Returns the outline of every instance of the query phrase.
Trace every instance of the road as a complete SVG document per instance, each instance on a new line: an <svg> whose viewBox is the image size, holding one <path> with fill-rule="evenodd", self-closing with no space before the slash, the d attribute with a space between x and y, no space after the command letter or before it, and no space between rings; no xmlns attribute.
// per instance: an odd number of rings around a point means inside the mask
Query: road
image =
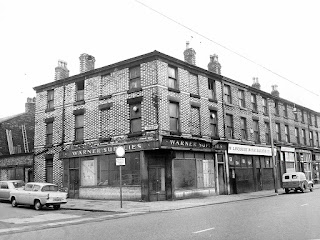
<svg viewBox="0 0 320 240"><path fill-rule="evenodd" d="M309 240L320 239L320 189L313 192L282 194L278 196L255 199L179 210L144 214L122 217L116 214L106 216L107 213L83 213L83 211L67 211L63 210L57 211L36 212L37 216L52 214L66 215L80 215L75 222L73 217L69 223L68 219L55 220L53 225L45 225L39 228L33 227L17 233L0 233L0 239L55 239L126 239L192 239L255 239L291 239L305 239ZM30 209L16 209L15 212L30 210L30 215L36 211ZM1 213L0 226L6 220L9 216L3 218ZM0 212L4 206L0 202ZM20 226L18 222L15 227Z"/></svg>

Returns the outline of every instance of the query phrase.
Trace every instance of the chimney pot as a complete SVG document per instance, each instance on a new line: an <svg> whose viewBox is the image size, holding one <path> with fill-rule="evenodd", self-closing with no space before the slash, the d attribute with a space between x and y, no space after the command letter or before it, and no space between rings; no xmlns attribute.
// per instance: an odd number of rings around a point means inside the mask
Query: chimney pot
<svg viewBox="0 0 320 240"><path fill-rule="evenodd" d="M189 48L189 43L187 40L186 45L186 50L184 52L184 60L188 63L194 65L196 65L196 53L194 49L193 48Z"/></svg>
<svg viewBox="0 0 320 240"><path fill-rule="evenodd" d="M279 97L279 91L277 89L278 86L276 85L272 85L272 88L271 95L278 97Z"/></svg>
<svg viewBox="0 0 320 240"><path fill-rule="evenodd" d="M252 87L253 87L260 90L261 86L259 82L258 81L258 77L253 77L253 82Z"/></svg>
<svg viewBox="0 0 320 240"><path fill-rule="evenodd" d="M89 55L85 53L84 53L82 54L81 54L79 58L80 60L80 73L83 73L94 69L95 59L92 55Z"/></svg>
<svg viewBox="0 0 320 240"><path fill-rule="evenodd" d="M67 68L67 63L65 61L61 60L58 61L58 65L55 69L55 81L69 77L69 70Z"/></svg>
<svg viewBox="0 0 320 240"><path fill-rule="evenodd" d="M221 75L221 65L218 60L218 55L214 54L215 55L210 55L210 62L208 64L208 70L217 74Z"/></svg>

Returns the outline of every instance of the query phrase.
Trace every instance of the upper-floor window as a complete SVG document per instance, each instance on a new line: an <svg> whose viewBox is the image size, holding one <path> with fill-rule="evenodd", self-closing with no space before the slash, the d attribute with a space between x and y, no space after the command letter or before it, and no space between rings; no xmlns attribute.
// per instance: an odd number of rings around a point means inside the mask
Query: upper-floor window
<svg viewBox="0 0 320 240"><path fill-rule="evenodd" d="M218 122L217 111L210 111L210 124L211 136L216 137L218 136Z"/></svg>
<svg viewBox="0 0 320 240"><path fill-rule="evenodd" d="M300 144L300 141L299 130L296 126L295 129L295 139L297 144Z"/></svg>
<svg viewBox="0 0 320 240"><path fill-rule="evenodd" d="M274 102L275 112L275 114L279 115L279 103L276 99Z"/></svg>
<svg viewBox="0 0 320 240"><path fill-rule="evenodd" d="M141 84L140 71L140 66L135 66L137 67L130 68L129 71L129 90L133 89L137 89L141 88Z"/></svg>
<svg viewBox="0 0 320 240"><path fill-rule="evenodd" d="M190 73L189 76L190 80L190 84L191 90L190 88L190 93L197 95L199 95L199 80L197 75L193 74Z"/></svg>
<svg viewBox="0 0 320 240"><path fill-rule="evenodd" d="M244 90L240 90L239 88L238 92L238 96L239 106L245 108L245 94Z"/></svg>
<svg viewBox="0 0 320 240"><path fill-rule="evenodd" d="M284 129L285 131L285 141L289 143L290 141L289 128L288 124L287 126L286 124Z"/></svg>
<svg viewBox="0 0 320 240"><path fill-rule="evenodd" d="M208 95L209 99L217 100L216 99L216 84L215 80L209 79L208 80Z"/></svg>
<svg viewBox="0 0 320 240"><path fill-rule="evenodd" d="M179 114L180 116L179 109L179 103L175 102L169 102L169 109L170 127L170 131L173 132L179 132Z"/></svg>
<svg viewBox="0 0 320 240"><path fill-rule="evenodd" d="M228 138L232 138L234 137L233 122L233 116L230 114L226 114L226 137Z"/></svg>
<svg viewBox="0 0 320 240"><path fill-rule="evenodd" d="M84 100L84 80L83 80L76 82L76 101L80 101Z"/></svg>
<svg viewBox="0 0 320 240"><path fill-rule="evenodd" d="M280 127L280 123L276 123L275 126L275 131L276 135L275 133L275 138L277 141L281 141L281 134Z"/></svg>
<svg viewBox="0 0 320 240"><path fill-rule="evenodd" d="M308 120L308 124L311 125L312 125L312 115L309 111L309 113L307 113Z"/></svg>
<svg viewBox="0 0 320 240"><path fill-rule="evenodd" d="M284 103L283 106L283 115L284 117L288 117L288 113L287 104Z"/></svg>
<svg viewBox="0 0 320 240"><path fill-rule="evenodd" d="M257 98L255 94L251 94L251 100L252 110L257 111Z"/></svg>
<svg viewBox="0 0 320 240"><path fill-rule="evenodd" d="M224 100L225 102L230 104L232 103L231 92L231 87L228 85L224 85Z"/></svg>
<svg viewBox="0 0 320 240"><path fill-rule="evenodd" d="M52 145L53 143L53 122L48 122L46 125L46 145Z"/></svg>
<svg viewBox="0 0 320 240"><path fill-rule="evenodd" d="M177 68L169 66L168 69L168 87L174 89L178 89L178 83L177 72Z"/></svg>
<svg viewBox="0 0 320 240"><path fill-rule="evenodd" d="M247 138L247 122L245 117L241 117L240 120L241 139L242 139L246 140Z"/></svg>
<svg viewBox="0 0 320 240"><path fill-rule="evenodd" d="M191 106L191 134L194 135L198 136L201 135L200 117L200 108L198 107Z"/></svg>
<svg viewBox="0 0 320 240"><path fill-rule="evenodd" d="M304 129L303 128L301 134L302 132L302 144L306 145L306 130Z"/></svg>
<svg viewBox="0 0 320 240"><path fill-rule="evenodd" d="M54 107L54 90L52 89L53 90L48 90L47 93L47 109L53 109Z"/></svg>
<svg viewBox="0 0 320 240"><path fill-rule="evenodd" d="M265 140L267 144L270 144L271 143L270 132L270 126L269 122L265 122Z"/></svg>
<svg viewBox="0 0 320 240"><path fill-rule="evenodd" d="M260 134L259 125L259 121L257 120L253 120L253 138L256 143L259 143L260 141Z"/></svg>
<svg viewBox="0 0 320 240"><path fill-rule="evenodd" d="M304 123L305 121L304 112L305 111L301 110L301 122Z"/></svg>
<svg viewBox="0 0 320 240"><path fill-rule="evenodd" d="M293 113L294 115L294 120L297 121L298 121L298 112L297 108L294 107Z"/></svg>
<svg viewBox="0 0 320 240"><path fill-rule="evenodd" d="M78 114L80 115L75 115L75 139L76 141L80 141L84 139L84 115L82 114Z"/></svg>
<svg viewBox="0 0 320 240"><path fill-rule="evenodd" d="M141 132L142 127L141 126L141 102L137 102L129 105L130 113L130 133L137 133Z"/></svg>
<svg viewBox="0 0 320 240"><path fill-rule="evenodd" d="M318 127L318 119L317 115L314 115L315 121L315 127Z"/></svg>
<svg viewBox="0 0 320 240"><path fill-rule="evenodd" d="M315 147L319 147L319 133L317 132L315 132Z"/></svg>
<svg viewBox="0 0 320 240"><path fill-rule="evenodd" d="M309 142L310 146L314 146L313 137L313 132L311 131L309 131Z"/></svg>
<svg viewBox="0 0 320 240"><path fill-rule="evenodd" d="M267 98L262 97L262 107L263 113L267 115L268 113L268 105Z"/></svg>

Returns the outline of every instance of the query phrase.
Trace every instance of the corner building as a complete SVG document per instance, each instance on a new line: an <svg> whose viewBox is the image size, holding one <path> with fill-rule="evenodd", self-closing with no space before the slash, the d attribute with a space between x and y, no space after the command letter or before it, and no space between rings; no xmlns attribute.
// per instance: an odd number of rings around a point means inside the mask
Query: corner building
<svg viewBox="0 0 320 240"><path fill-rule="evenodd" d="M36 181L48 181L47 176L53 176L51 181L68 191L70 198L105 199L119 199L120 174L116 161L115 149L120 145L125 147L125 166L122 166L122 184L123 200L133 200L154 201L194 197L199 195L228 194L269 189L273 188L273 165L271 157L270 136L268 125L269 118L264 112L263 97L273 100L282 100L256 88L245 85L194 65L174 58L156 51L94 70L95 57L85 54L81 54L81 74L69 77L65 62L60 62L56 70L56 81L35 87L37 93L36 110L34 176ZM216 62L209 62L220 72L221 65ZM282 142L279 141L278 161L280 165L281 146ZM274 121L286 122L281 118ZM210 60L217 61L217 55ZM294 158L294 168L298 164Z"/></svg>

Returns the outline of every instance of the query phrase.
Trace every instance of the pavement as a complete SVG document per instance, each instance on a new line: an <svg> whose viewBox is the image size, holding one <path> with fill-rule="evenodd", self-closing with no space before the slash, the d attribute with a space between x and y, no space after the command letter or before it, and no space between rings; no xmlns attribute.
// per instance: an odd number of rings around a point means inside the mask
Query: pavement
<svg viewBox="0 0 320 240"><path fill-rule="evenodd" d="M122 208L120 200L103 200L81 199L68 199L68 203L61 205L61 209L76 210L94 211L101 212L112 212L135 213L158 212L176 210L210 205L227 203L267 197L272 197L277 196L284 193L284 189L279 189L277 194L274 189L272 190L267 190L255 192L238 194L228 195L216 195L199 198L194 198L178 200L172 200L152 202L132 201L122 201ZM320 184L314 186L314 189L320 188Z"/></svg>

